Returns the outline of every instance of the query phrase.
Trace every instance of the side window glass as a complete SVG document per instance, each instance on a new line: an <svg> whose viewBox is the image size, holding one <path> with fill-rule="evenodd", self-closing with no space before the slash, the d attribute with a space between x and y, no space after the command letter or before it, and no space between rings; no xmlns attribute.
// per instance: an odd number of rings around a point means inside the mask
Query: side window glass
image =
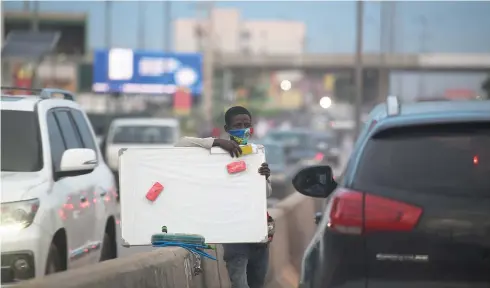
<svg viewBox="0 0 490 288"><path fill-rule="evenodd" d="M92 149L97 152L96 145L90 128L82 112L78 110L71 110L71 113L73 117L73 119L82 139L83 144L85 148Z"/></svg>
<svg viewBox="0 0 490 288"><path fill-rule="evenodd" d="M56 116L61 129L62 134L66 144L67 149L83 148L82 142L78 133L75 127L72 119L68 111L57 111Z"/></svg>
<svg viewBox="0 0 490 288"><path fill-rule="evenodd" d="M51 155L54 168L55 171L59 171L61 160L63 154L66 149L61 132L56 119L53 112L49 112L47 116L47 121L49 138Z"/></svg>

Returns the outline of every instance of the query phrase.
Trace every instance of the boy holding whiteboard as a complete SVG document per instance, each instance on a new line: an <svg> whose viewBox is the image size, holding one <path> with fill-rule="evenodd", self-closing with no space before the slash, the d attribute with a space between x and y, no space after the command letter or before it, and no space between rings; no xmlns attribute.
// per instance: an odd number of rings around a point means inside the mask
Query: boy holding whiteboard
<svg viewBox="0 0 490 288"><path fill-rule="evenodd" d="M224 244L224 257L231 283L232 288L260 288L264 286L269 260L269 253L268 244L259 244ZM241 153L240 145L247 144L248 139L252 125L252 118L250 112L245 108L238 105L227 110L225 114L225 124L224 129L230 136L230 140L223 139L184 137L174 146L181 147L201 147L207 149L214 147L219 147L229 152L232 157L238 157ZM271 194L270 178L270 170L267 163L263 163L257 172L266 177L267 183L267 197ZM268 221L272 223L272 218L268 215ZM269 235L269 241L272 241L272 235Z"/></svg>

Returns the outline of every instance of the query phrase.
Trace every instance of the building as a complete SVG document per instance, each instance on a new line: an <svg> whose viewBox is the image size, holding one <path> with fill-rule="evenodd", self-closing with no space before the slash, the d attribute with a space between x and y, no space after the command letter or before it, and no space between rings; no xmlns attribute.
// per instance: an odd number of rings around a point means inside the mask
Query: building
<svg viewBox="0 0 490 288"><path fill-rule="evenodd" d="M60 37L56 45L50 53L39 57L35 56L22 58L13 57L2 54L2 84L22 87L31 85L43 87L57 87L73 91L77 91L79 86L78 79L78 63L73 59L82 59L87 52L87 15L84 13L61 13L43 12L37 14L37 19L39 31L60 31ZM21 11L4 11L2 14L2 41L6 41L8 36L11 31L26 31L30 30L34 24L33 12ZM38 83L33 83L32 75L36 75L36 79Z"/></svg>
<svg viewBox="0 0 490 288"><path fill-rule="evenodd" d="M290 55L301 54L305 52L306 34L306 25L302 22L283 20L245 20L241 19L239 11L235 9L228 9L216 8L212 10L211 17L215 36L214 45L217 52L233 54L268 54L279 55L277 54ZM206 19L176 19L173 24L174 50L180 52L197 52L203 50L205 43Z"/></svg>

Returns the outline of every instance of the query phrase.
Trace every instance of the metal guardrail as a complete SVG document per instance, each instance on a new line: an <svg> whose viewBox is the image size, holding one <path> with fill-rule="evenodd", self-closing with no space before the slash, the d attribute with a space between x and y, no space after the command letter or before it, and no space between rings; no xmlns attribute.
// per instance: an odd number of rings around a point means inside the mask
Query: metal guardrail
<svg viewBox="0 0 490 288"><path fill-rule="evenodd" d="M34 88L12 87L6 87L2 86L0 90L10 90L10 91L14 90L21 91L29 91L38 94L40 98L44 99L59 98L57 95L61 95L63 99L68 100L75 101L75 98L73 94L69 91L60 89L52 88L46 88L40 89Z"/></svg>

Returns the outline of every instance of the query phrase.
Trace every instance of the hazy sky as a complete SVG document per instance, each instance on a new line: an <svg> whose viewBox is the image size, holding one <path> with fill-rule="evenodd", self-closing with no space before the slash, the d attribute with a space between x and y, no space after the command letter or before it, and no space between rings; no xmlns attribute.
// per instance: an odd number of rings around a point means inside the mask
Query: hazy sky
<svg viewBox="0 0 490 288"><path fill-rule="evenodd" d="M420 52L422 45L421 37L423 30L427 35L424 48L429 52L468 53L490 53L490 1L473 2L469 1L453 2L420 2L416 1L404 2L397 1L395 50L401 52ZM341 1L308 2L304 1L289 2L285 1L215 1L215 7L233 7L239 9L243 19L272 19L295 20L305 22L307 26L307 48L309 52L317 53L340 52L354 52L355 28L355 2ZM163 18L165 4L161 2L150 2L118 1L112 3L113 15L113 46L132 48L138 48L138 8L145 9L145 45L146 49L161 49L164 44L165 22ZM89 14L88 30L89 48L105 47L104 29L105 3L101 1L84 2L78 1L40 1L40 11L63 11L85 12ZM440 92L446 88L465 88L478 89L484 75L472 74L451 74L449 82L447 75L439 75L432 73L425 77L429 83L427 89L429 94ZM374 52L380 50L380 2L365 2L365 51ZM172 18L191 18L200 15L195 1L173 1L172 6ZM403 77L403 93L408 94L417 93L409 87L417 86L418 76L405 73ZM5 10L20 10L23 6L23 1L1 1ZM400 82L396 80L392 82L393 91L400 91L396 84ZM422 23L423 18L428 19L424 30Z"/></svg>

